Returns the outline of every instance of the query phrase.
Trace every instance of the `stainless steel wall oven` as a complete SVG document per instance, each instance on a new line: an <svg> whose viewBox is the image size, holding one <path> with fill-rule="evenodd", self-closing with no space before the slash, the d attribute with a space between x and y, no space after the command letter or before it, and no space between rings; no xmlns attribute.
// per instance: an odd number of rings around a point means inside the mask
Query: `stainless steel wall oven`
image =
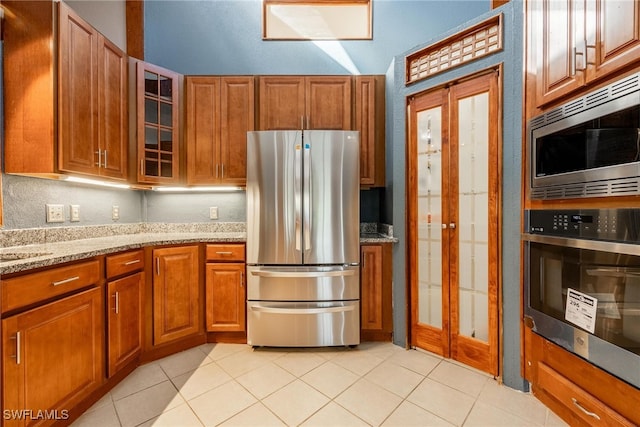
<svg viewBox="0 0 640 427"><path fill-rule="evenodd" d="M530 160L530 183L532 199L549 199L585 197L596 197L640 194L640 73L636 73L567 103L530 120L528 124L528 141Z"/></svg>
<svg viewBox="0 0 640 427"><path fill-rule="evenodd" d="M640 389L640 209L583 209L579 210L531 210L526 212L525 255L525 317L531 325L534 332L550 340L636 387Z"/></svg>

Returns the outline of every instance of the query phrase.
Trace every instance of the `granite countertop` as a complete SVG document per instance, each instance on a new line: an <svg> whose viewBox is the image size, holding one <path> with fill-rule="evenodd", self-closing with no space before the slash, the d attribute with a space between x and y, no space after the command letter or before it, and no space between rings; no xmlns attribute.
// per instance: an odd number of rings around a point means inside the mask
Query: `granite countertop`
<svg viewBox="0 0 640 427"><path fill-rule="evenodd" d="M3 247L0 251L0 275L19 272L98 256L151 246L175 244L204 243L246 242L246 234L243 225L232 223L217 227L186 226L141 224L138 228L129 226L126 230L109 227L69 227L65 230L57 229L44 230L44 234L26 232L21 230L3 236ZM399 239L366 227L361 227L361 243L394 243Z"/></svg>

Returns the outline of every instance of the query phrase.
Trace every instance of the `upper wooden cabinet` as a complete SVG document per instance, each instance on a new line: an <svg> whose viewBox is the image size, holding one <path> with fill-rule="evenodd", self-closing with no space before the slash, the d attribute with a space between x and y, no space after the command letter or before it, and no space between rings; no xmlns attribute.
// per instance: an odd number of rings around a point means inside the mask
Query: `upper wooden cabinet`
<svg viewBox="0 0 640 427"><path fill-rule="evenodd" d="M243 186L246 182L246 132L254 129L254 76L189 76L185 78L186 102L186 132L187 184L222 184Z"/></svg>
<svg viewBox="0 0 640 427"><path fill-rule="evenodd" d="M180 157L181 153L180 124L180 89L183 75L146 62L136 61L136 116L137 148L137 179L139 183L154 184L174 184L180 181Z"/></svg>
<svg viewBox="0 0 640 427"><path fill-rule="evenodd" d="M634 63L640 62L640 3L636 1L616 0L560 0L541 2L529 2L529 21L531 25L530 35L531 39L530 48L534 48L535 66L529 68L536 71L536 106L540 107L572 93L576 90Z"/></svg>
<svg viewBox="0 0 640 427"><path fill-rule="evenodd" d="M10 11L5 18L4 66L5 86L5 171L11 173L46 176L61 173L75 173L123 180L127 180L127 58L125 53L99 33L62 2L39 1L35 2L5 1L2 6Z"/></svg>
<svg viewBox="0 0 640 427"><path fill-rule="evenodd" d="M354 118L353 129L360 131L360 185L369 187L380 186L385 186L385 87L383 74L374 76L355 76Z"/></svg>
<svg viewBox="0 0 640 427"><path fill-rule="evenodd" d="M352 130L351 111L351 76L260 76L259 81L259 130L268 130L317 129Z"/></svg>

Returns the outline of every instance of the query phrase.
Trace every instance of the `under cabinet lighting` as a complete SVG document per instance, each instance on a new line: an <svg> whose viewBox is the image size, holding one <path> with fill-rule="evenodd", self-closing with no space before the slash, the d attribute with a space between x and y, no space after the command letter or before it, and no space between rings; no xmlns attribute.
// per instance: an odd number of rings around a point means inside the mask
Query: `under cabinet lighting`
<svg viewBox="0 0 640 427"><path fill-rule="evenodd" d="M72 176L68 176L64 179L69 182L79 183L93 185L108 187L124 189L129 189L130 185L126 184L116 183L105 181L91 179Z"/></svg>
<svg viewBox="0 0 640 427"><path fill-rule="evenodd" d="M170 187L163 186L159 187L153 187L153 191L166 192L234 192L243 191L243 188L239 187L227 186L214 186L192 187Z"/></svg>

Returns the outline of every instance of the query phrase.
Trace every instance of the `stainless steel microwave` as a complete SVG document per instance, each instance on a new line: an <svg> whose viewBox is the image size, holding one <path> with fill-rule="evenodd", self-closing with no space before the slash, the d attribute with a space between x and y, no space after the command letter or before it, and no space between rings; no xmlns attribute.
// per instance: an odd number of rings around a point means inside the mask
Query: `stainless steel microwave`
<svg viewBox="0 0 640 427"><path fill-rule="evenodd" d="M640 194L640 73L636 73L567 103L532 119L528 124L528 146L530 158L530 186L532 199L555 199L633 195Z"/></svg>

